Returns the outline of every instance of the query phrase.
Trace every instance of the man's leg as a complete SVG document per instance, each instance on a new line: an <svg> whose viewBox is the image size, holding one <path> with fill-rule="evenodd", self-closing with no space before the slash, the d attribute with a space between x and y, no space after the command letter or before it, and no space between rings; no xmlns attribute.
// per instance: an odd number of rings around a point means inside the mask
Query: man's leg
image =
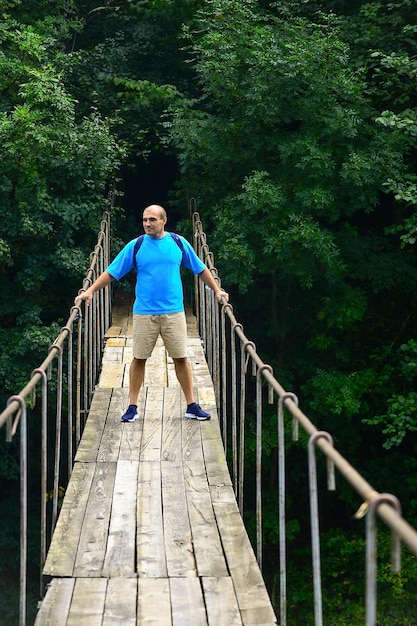
<svg viewBox="0 0 417 626"><path fill-rule="evenodd" d="M132 422L138 419L137 406L137 401L140 389L143 383L145 369L146 359L139 359L133 358L130 366L129 379L130 384L129 393L129 405L126 411L121 418L121 422Z"/></svg>
<svg viewBox="0 0 417 626"><path fill-rule="evenodd" d="M183 391L187 404L188 405L195 402L192 379L191 369L187 358L186 357L182 358L173 358L175 369L176 375L179 382Z"/></svg>
<svg viewBox="0 0 417 626"><path fill-rule="evenodd" d="M133 314L133 344L132 348L133 354L133 358L130 366L129 379L129 405L127 413L132 412L136 415L137 402L140 389L144 380L146 360L152 353L153 348L159 335L159 321L158 316L144 315ZM124 416L122 416L122 421L125 421Z"/></svg>
<svg viewBox="0 0 417 626"><path fill-rule="evenodd" d="M185 414L185 417L199 420L209 420L211 416L200 407L195 401L194 393L193 389L191 368L187 358L173 358L176 374L186 399L187 407Z"/></svg>
<svg viewBox="0 0 417 626"><path fill-rule="evenodd" d="M140 389L143 383L145 371L146 359L139 359L133 358L130 366L129 379L130 388L129 391L129 403L137 406L137 401Z"/></svg>
<svg viewBox="0 0 417 626"><path fill-rule="evenodd" d="M180 384L186 400L187 406L185 417L201 420L205 420L210 419L210 415L201 409L199 405L195 403L191 368L187 357L175 357L174 355L187 355L187 331L185 313L180 313L168 316L163 316L163 325L161 333L168 353L173 359L177 378Z"/></svg>

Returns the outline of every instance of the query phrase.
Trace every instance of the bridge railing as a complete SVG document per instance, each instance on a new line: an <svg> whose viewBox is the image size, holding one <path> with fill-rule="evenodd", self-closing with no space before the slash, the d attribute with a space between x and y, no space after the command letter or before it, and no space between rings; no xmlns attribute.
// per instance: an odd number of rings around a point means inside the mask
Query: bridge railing
<svg viewBox="0 0 417 626"><path fill-rule="evenodd" d="M286 506L284 421L286 408L293 422L293 438L297 438L300 425L308 436L309 489L311 514L315 626L322 624L321 572L318 503L315 449L319 448L328 461L328 489L334 489L334 468L338 471L365 502L357 515L367 515L366 539L366 626L376 625L376 518L380 518L394 532L392 567L399 570L400 543L404 543L417 556L417 532L402 518L398 501L393 495L377 492L334 447L330 433L318 430L298 406L298 397L283 388L274 376L272 369L257 353L255 344L246 337L242 325L236 320L231 304L224 304L221 308L199 280L196 297L200 329L213 379L225 446L232 449L232 476L237 500L242 514L244 509L245 417L248 411L247 372L251 369L255 384L256 406L256 554L262 568L262 421L264 414L264 394L268 390L268 403L277 404L280 595L280 625L286 626ZM111 294L109 287L97 293L83 320L79 307L72 307L66 324L48 350L48 355L40 366L34 370L28 383L19 393L10 397L6 408L0 415L0 428L4 427L9 442L18 434L20 445L20 591L19 626L25 626L28 555L28 418L33 416L41 421L41 487L40 518L41 536L40 561L40 589L43 596L42 571L48 543L57 519L60 484L66 484L71 474L73 461L81 436L98 376L105 333L111 319ZM81 291L86 289L109 263L110 235L110 209L114 199L110 196ZM194 239L196 250L220 284L220 280L198 213L193 210ZM52 492L52 508L48 513L45 496ZM52 424L55 432L53 442L47 441L47 434ZM36 410L35 401L40 398L40 410ZM48 468L52 465L54 474L49 477Z"/></svg>
<svg viewBox="0 0 417 626"><path fill-rule="evenodd" d="M19 626L25 626L27 610L28 530L28 438L28 422L31 417L40 420L41 446L40 455L40 520L35 524L40 526L40 597L43 597L42 569L45 562L47 549L57 520L61 485L66 485L72 472L73 462L90 406L94 389L98 376L105 333L110 324L111 316L111 294L108 286L98 294L87 311L85 319L81 318L81 309L77 306L72 307L67 322L49 348L47 357L31 374L30 380L22 390L8 399L7 408L0 413L0 428L6 427L6 440L10 442L15 436L19 436L20 458L20 573ZM113 205L113 194L110 193L101 223L96 246L90 256L90 263L80 292L85 290L108 265L110 246L110 210ZM54 432L54 441L48 441L48 432ZM47 505L47 494L51 494L52 506ZM40 408L35 407L38 400Z"/></svg>
<svg viewBox="0 0 417 626"><path fill-rule="evenodd" d="M235 317L232 305L225 302L220 309L211 292L197 280L196 289L196 305L199 327L214 384L225 449L231 449L231 473L238 504L242 515L244 508L245 443L245 417L254 410L248 406L248 371L252 370L256 408L256 549L258 563L262 569L262 443L263 439L262 424L266 391L269 403L277 405L278 475L278 499L280 598L280 626L287 626L286 499L285 468L286 459L285 436L285 408L292 418L292 438L297 441L300 426L308 436L307 449L311 539L315 626L323 625L318 489L316 465L316 448L320 449L327 459L327 489L335 490L335 468L360 496L363 503L356 515L357 519L366 515L365 589L366 626L376 626L377 594L377 565L376 518L380 518L391 529L393 538L391 562L393 571L400 571L400 544L404 544L417 556L417 533L402 516L398 499L391 494L377 492L334 447L331 434L317 429L298 405L298 398L294 393L286 391L275 377L271 366L265 363L257 353L255 344L246 337L242 326ZM193 199L189 210L192 216L195 248L198 255L206 263L217 282L221 282Z"/></svg>

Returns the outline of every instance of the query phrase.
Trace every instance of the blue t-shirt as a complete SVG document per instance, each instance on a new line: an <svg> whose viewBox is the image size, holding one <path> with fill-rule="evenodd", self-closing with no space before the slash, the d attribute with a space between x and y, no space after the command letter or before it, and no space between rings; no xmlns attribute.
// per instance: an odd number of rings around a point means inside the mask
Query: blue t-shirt
<svg viewBox="0 0 417 626"><path fill-rule="evenodd" d="M136 256L137 275L133 313L154 315L184 312L183 290L180 272L181 262L196 275L206 269L206 265L201 261L188 241L181 237L184 249L183 253L170 235L166 233L164 237L155 239L145 234L142 243ZM107 268L107 272L118 281L133 268L133 251L137 239L133 239L125 246Z"/></svg>

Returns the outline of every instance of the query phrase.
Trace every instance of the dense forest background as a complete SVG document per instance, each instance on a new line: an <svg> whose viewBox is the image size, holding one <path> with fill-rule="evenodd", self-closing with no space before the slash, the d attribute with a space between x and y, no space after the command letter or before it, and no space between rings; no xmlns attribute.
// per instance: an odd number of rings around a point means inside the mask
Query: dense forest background
<svg viewBox="0 0 417 626"><path fill-rule="evenodd" d="M417 9L413 0L385 1L347 0L314 1L196 0L0 0L0 282L0 389L2 404L22 387L62 325L86 269L88 254L93 247L107 189L115 180L118 193L115 248L140 230L142 208L151 202L165 203L172 223L187 234L187 199L195 196L222 279L244 328L285 388L298 393L302 407L317 426L333 433L337 447L376 489L399 496L406 519L417 526L417 338L416 334L417 144ZM359 503L342 483L336 495L324 495L326 518L323 522L323 577L326 624L364 624L363 592L364 526L351 518ZM301 494L289 512L290 624L313 624L306 520L304 452L288 443L289 492ZM16 624L16 601L9 584L18 574L18 468L16 448L0 439L0 480L2 515L0 530L0 624ZM380 532L383 551L378 574L379 624L411 625L416 623L417 558L405 555L403 574L393 576L389 570L388 539ZM264 446L269 489L265 489L265 552L273 556L277 540L275 493L276 434L272 415ZM277 557L268 556L265 575L272 594L276 592ZM39 550L35 531L30 544L30 558L35 573ZM35 582L30 610L35 613L37 594Z"/></svg>

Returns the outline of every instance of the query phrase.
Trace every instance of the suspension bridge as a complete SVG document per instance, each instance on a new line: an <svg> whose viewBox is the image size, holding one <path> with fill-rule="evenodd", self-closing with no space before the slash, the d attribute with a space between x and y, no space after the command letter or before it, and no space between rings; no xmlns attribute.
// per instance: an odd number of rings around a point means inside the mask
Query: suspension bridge
<svg viewBox="0 0 417 626"><path fill-rule="evenodd" d="M366 516L366 552L364 556L364 599L367 626L376 626L377 617L377 518L392 530L392 566L395 572L401 568L401 543L417 556L417 533L403 517L395 495L377 492L334 447L331 433L319 431L299 407L297 396L283 388L236 320L231 304L220 305L198 280L195 287L195 313L187 309L188 353L198 400L213 416L207 423L184 419L184 400L171 362L162 343L158 343L147 365L145 382L138 399L139 420L123 425L119 419L127 404L129 364L132 356L131 296L122 292L112 294L110 286L96 295L89 309L72 308L68 319L40 367L34 370L27 385L16 395L11 396L0 417L7 439L20 438L20 591L19 626L27 625L28 515L28 456L27 423L30 412L35 412L41 422L40 505L40 600L35 625L127 625L218 626L287 624L286 483L285 422L292 420L292 437L297 440L300 427L308 436L308 488L311 517L312 589L311 622L318 626L326 623L322 605L319 510L316 451L327 459L327 489L335 489L335 469L356 493L362 505L357 516ZM266 403L276 404L278 448L279 602L273 607L263 579L262 421ZM256 535L253 548L244 525L245 423L250 383L256 399ZM82 289L86 289L109 263L112 201L110 197ZM200 219L192 202L193 239L197 253L220 282ZM46 439L53 424L54 442ZM47 505L45 493L52 493L51 506ZM60 486L67 487L61 503Z"/></svg>

